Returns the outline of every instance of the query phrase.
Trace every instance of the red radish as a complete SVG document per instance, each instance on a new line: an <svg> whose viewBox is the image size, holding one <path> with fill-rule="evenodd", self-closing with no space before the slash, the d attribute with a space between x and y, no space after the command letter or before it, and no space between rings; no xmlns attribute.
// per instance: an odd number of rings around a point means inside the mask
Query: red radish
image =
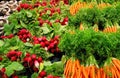
<svg viewBox="0 0 120 78"><path fill-rule="evenodd" d="M50 21L49 20L45 20L45 23L49 23Z"/></svg>
<svg viewBox="0 0 120 78"><path fill-rule="evenodd" d="M18 51L17 54L17 55L19 58L22 54L22 52Z"/></svg>
<svg viewBox="0 0 120 78"><path fill-rule="evenodd" d="M45 41L45 45L48 46L50 44L49 41Z"/></svg>
<svg viewBox="0 0 120 78"><path fill-rule="evenodd" d="M26 57L30 57L30 53L26 53Z"/></svg>
<svg viewBox="0 0 120 78"><path fill-rule="evenodd" d="M39 20L39 26L42 26L44 22L43 20Z"/></svg>
<svg viewBox="0 0 120 78"><path fill-rule="evenodd" d="M50 46L50 48L54 48L54 44L52 43L48 46Z"/></svg>
<svg viewBox="0 0 120 78"><path fill-rule="evenodd" d="M20 12L21 8L22 7L17 7L17 11Z"/></svg>
<svg viewBox="0 0 120 78"><path fill-rule="evenodd" d="M11 56L11 61L16 61L17 59L14 55L12 58Z"/></svg>
<svg viewBox="0 0 120 78"><path fill-rule="evenodd" d="M46 0L45 2L44 0L41 5L44 6L48 5L47 4Z"/></svg>
<svg viewBox="0 0 120 78"><path fill-rule="evenodd" d="M9 38L11 38L15 35L12 34L11 33L8 37Z"/></svg>
<svg viewBox="0 0 120 78"><path fill-rule="evenodd" d="M58 23L56 22L60 23L60 19L58 19L54 22Z"/></svg>
<svg viewBox="0 0 120 78"><path fill-rule="evenodd" d="M36 59L34 62L35 67L38 68L39 68L39 63Z"/></svg>
<svg viewBox="0 0 120 78"><path fill-rule="evenodd" d="M46 37L44 35L42 38L43 41L46 41Z"/></svg>
<svg viewBox="0 0 120 78"><path fill-rule="evenodd" d="M41 77L45 77L46 76L46 72L44 70L40 72L39 76Z"/></svg>
<svg viewBox="0 0 120 78"><path fill-rule="evenodd" d="M2 74L2 77L0 78L8 78L8 77L6 74Z"/></svg>
<svg viewBox="0 0 120 78"><path fill-rule="evenodd" d="M54 78L54 76L50 75L48 75L47 78Z"/></svg>
<svg viewBox="0 0 120 78"><path fill-rule="evenodd" d="M0 56L0 63L3 59L2 56L1 58Z"/></svg>
<svg viewBox="0 0 120 78"><path fill-rule="evenodd" d="M56 11L60 14L61 11L60 8L57 8Z"/></svg>
<svg viewBox="0 0 120 78"><path fill-rule="evenodd" d="M16 75L14 76L11 77L13 78L20 78Z"/></svg>
<svg viewBox="0 0 120 78"><path fill-rule="evenodd" d="M43 58L42 60L42 57L38 57L38 59L37 59L39 63L42 62Z"/></svg>
<svg viewBox="0 0 120 78"><path fill-rule="evenodd" d="M34 62L32 60L30 63L29 61L29 65L31 68L34 64Z"/></svg>
<svg viewBox="0 0 120 78"><path fill-rule="evenodd" d="M46 11L50 9L48 8L43 9Z"/></svg>
<svg viewBox="0 0 120 78"><path fill-rule="evenodd" d="M36 56L37 58L36 54L32 54L31 58L34 60L36 60Z"/></svg>
<svg viewBox="0 0 120 78"><path fill-rule="evenodd" d="M32 58L31 57L27 57L26 60L29 64L32 60Z"/></svg>
<svg viewBox="0 0 120 78"><path fill-rule="evenodd" d="M44 42L40 42L40 45L44 48L45 47L45 43Z"/></svg>
<svg viewBox="0 0 120 78"><path fill-rule="evenodd" d="M0 71L3 73L6 71L5 67L4 69L3 67Z"/></svg>

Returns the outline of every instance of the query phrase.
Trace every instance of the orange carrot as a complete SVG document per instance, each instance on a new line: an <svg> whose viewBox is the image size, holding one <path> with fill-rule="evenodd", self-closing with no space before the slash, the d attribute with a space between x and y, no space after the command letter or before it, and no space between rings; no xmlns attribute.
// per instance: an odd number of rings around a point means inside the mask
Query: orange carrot
<svg viewBox="0 0 120 78"><path fill-rule="evenodd" d="M120 71L120 61L117 59L112 59L113 64L114 64L119 71Z"/></svg>

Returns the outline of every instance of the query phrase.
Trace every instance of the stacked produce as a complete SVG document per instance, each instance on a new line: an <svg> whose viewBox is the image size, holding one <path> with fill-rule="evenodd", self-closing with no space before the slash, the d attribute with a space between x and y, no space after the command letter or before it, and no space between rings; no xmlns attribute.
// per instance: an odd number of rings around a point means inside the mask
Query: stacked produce
<svg viewBox="0 0 120 78"><path fill-rule="evenodd" d="M104 28L111 26L118 26L120 25L119 20L119 4L120 6L119 2L111 4L107 3L103 3L97 4L97 2L92 2L88 3L84 2L79 2L79 1L75 3L70 6L70 12L69 19L70 17L69 25L75 25L76 27L80 25L78 24L83 24L84 27L95 27L95 25L97 25L99 29L100 30L104 30Z"/></svg>
<svg viewBox="0 0 120 78"><path fill-rule="evenodd" d="M120 13L119 11L120 7L120 2L117 0L78 0L34 0L30 1L24 0L18 6L14 12L8 17L9 24L5 20L4 29L4 33L0 37L0 78L120 78L120 66L119 68L120 62L120 30L119 25L120 27L120 21L119 17ZM2 26L3 22L0 22L0 26Z"/></svg>

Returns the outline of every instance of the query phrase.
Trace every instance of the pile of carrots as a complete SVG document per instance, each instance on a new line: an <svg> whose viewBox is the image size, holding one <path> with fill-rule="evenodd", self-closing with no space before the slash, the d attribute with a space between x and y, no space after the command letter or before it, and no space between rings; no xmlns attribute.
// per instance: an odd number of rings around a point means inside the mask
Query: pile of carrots
<svg viewBox="0 0 120 78"><path fill-rule="evenodd" d="M117 26L109 26L107 27L102 31L106 33L117 32Z"/></svg>
<svg viewBox="0 0 120 78"><path fill-rule="evenodd" d="M86 5L86 3L84 2L78 2L80 1L77 2L70 6L70 13L71 15L75 15L78 11L79 9L85 7Z"/></svg>
<svg viewBox="0 0 120 78"><path fill-rule="evenodd" d="M93 8L93 7L95 3L93 2L92 2L88 4L85 2L81 2L79 1L70 6L70 14L73 15L74 15L82 8L88 7L89 8ZM100 8L100 9L111 5L108 3L99 3L101 4L96 4L97 7Z"/></svg>
<svg viewBox="0 0 120 78"><path fill-rule="evenodd" d="M78 59L76 60L69 59L66 63L66 65L64 71L65 78L120 78L120 60L116 59L117 58L112 58L112 63L109 64L111 65L107 65L101 68L99 68L94 65L87 66L87 67L83 65L81 65L79 60Z"/></svg>

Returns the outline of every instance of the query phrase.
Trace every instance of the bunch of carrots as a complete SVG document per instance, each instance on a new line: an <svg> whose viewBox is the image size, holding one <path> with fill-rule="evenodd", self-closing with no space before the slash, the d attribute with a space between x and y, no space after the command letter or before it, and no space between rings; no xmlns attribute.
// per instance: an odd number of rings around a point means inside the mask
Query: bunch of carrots
<svg viewBox="0 0 120 78"><path fill-rule="evenodd" d="M112 58L112 63L109 65L105 66L101 68L96 67L95 65L91 65L86 67L80 64L80 61L78 59L76 60L69 59L66 63L66 65L64 71L65 78L120 78L120 60L116 59L117 58Z"/></svg>
<svg viewBox="0 0 120 78"><path fill-rule="evenodd" d="M117 26L109 26L107 27L102 31L106 33L117 32Z"/></svg>
<svg viewBox="0 0 120 78"><path fill-rule="evenodd" d="M88 4L85 2L81 2L79 1L70 6L70 14L73 15L74 15L82 8L88 7L89 8L93 8L93 7L95 3L93 2L92 2ZM95 5L100 9L111 5L108 3L102 3Z"/></svg>
<svg viewBox="0 0 120 78"><path fill-rule="evenodd" d="M75 15L78 11L79 9L85 7L86 6L86 2L81 2L79 1L70 6L70 13L71 15Z"/></svg>

